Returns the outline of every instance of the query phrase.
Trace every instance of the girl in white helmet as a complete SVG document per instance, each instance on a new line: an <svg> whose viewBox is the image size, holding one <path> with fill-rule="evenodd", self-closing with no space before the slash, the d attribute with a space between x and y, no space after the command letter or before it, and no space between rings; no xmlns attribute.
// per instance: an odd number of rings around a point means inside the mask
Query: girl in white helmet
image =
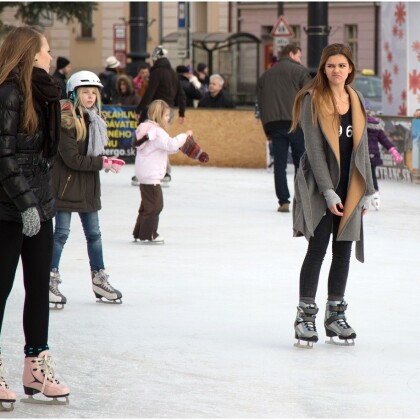
<svg viewBox="0 0 420 420"><path fill-rule="evenodd" d="M113 303L121 303L122 294L110 285L104 264L98 212L101 208L99 171L103 169L118 173L125 162L119 159L102 156L108 140L106 123L101 117L101 98L99 89L103 87L97 75L89 71L80 71L71 76L67 83L67 92L68 100L61 100L61 137L58 149L58 153L52 169L52 189L56 204L57 212L55 219L54 242L50 282L50 302L57 308L62 309L67 300L59 291L58 286L61 281L59 270L59 264L63 248L69 236L72 212L77 212L82 223L87 243L93 291L96 297L100 300L104 298Z"/></svg>

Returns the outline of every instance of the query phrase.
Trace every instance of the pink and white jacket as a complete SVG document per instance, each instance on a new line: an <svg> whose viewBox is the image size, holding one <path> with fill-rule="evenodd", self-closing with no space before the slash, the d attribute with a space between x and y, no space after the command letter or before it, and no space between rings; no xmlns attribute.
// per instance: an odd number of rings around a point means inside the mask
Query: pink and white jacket
<svg viewBox="0 0 420 420"><path fill-rule="evenodd" d="M180 147L184 144L187 138L187 134L183 133L171 138L168 133L155 122L148 120L139 125L136 131L136 137L138 140L148 134L149 140L137 147L135 163L135 174L141 184L151 184L153 185L160 184L160 180L164 177L167 167L167 160L168 154L172 154L178 152Z"/></svg>

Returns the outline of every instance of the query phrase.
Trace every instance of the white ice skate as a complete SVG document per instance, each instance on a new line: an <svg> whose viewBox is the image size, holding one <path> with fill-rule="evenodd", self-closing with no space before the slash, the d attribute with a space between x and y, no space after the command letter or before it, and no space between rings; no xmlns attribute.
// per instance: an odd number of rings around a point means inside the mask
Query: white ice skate
<svg viewBox="0 0 420 420"><path fill-rule="evenodd" d="M169 184L171 180L171 175L167 173L166 173L164 177L162 178L161 183L161 187L165 188L170 186L169 185Z"/></svg>
<svg viewBox="0 0 420 420"><path fill-rule="evenodd" d="M297 307L297 314L294 326L295 332L295 337L298 341L293 346L306 349L313 349L313 343L316 343L318 340L318 335L316 330L315 321L318 308L316 304L308 304L300 301ZM302 344L301 341L306 342L306 344Z"/></svg>
<svg viewBox="0 0 420 420"><path fill-rule="evenodd" d="M93 290L98 302L106 303L121 304L122 293L118 290L112 287L108 280L109 276L103 268L98 271L91 272L92 280L92 286ZM105 298L106 300L101 299Z"/></svg>
<svg viewBox="0 0 420 420"><path fill-rule="evenodd" d="M326 305L324 327L325 325L326 334L329 339L325 343L330 344L344 346L352 346L355 344L354 340L356 337L356 333L352 327L347 323L345 313L347 306L347 302L343 300L339 301L328 301ZM339 341L335 341L333 337L338 337Z"/></svg>
<svg viewBox="0 0 420 420"><path fill-rule="evenodd" d="M69 392L69 388L56 379L54 369L55 365L48 351L43 351L36 357L25 357L24 363L23 382L24 392L29 397L19 400L24 403L54 405L66 405L70 402L68 398ZM41 393L46 398L34 398L33 395L37 394Z"/></svg>
<svg viewBox="0 0 420 420"><path fill-rule="evenodd" d="M158 236L150 240L140 240L140 243L143 244L151 245L156 244L164 244L164 238L162 236L158 235Z"/></svg>
<svg viewBox="0 0 420 420"><path fill-rule="evenodd" d="M2 359L0 357L0 412L6 412L13 411L14 407L14 404L16 400L16 395L9 387L6 382L4 378L4 367Z"/></svg>
<svg viewBox="0 0 420 420"><path fill-rule="evenodd" d="M380 195L378 191L377 191L372 195L371 199L371 203L374 208L378 211L380 207Z"/></svg>
<svg viewBox="0 0 420 420"><path fill-rule="evenodd" d="M134 175L131 179L131 185L134 186L139 186L140 184L140 183L137 177L135 176Z"/></svg>
<svg viewBox="0 0 420 420"><path fill-rule="evenodd" d="M55 309L62 310L67 301L66 297L61 293L58 287L61 282L61 278L60 274L56 268L52 268L50 275L49 297L50 309Z"/></svg>

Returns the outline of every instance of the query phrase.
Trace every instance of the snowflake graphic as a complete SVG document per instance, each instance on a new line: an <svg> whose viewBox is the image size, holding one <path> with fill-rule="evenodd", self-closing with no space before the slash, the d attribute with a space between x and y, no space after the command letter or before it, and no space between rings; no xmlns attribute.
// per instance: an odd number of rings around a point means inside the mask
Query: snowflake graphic
<svg viewBox="0 0 420 420"><path fill-rule="evenodd" d="M402 90L401 95L401 100L404 102L406 102L407 98L407 94L406 90Z"/></svg>
<svg viewBox="0 0 420 420"><path fill-rule="evenodd" d="M400 3L396 5L395 11L394 13L396 20L396 22L400 25L401 25L406 22L405 21L406 13L404 4L400 2Z"/></svg>
<svg viewBox="0 0 420 420"><path fill-rule="evenodd" d="M399 110L398 115L402 116L406 116L407 114L407 108L405 103L404 103L399 106Z"/></svg>
<svg viewBox="0 0 420 420"><path fill-rule="evenodd" d="M387 57L388 62L390 62L390 64L393 60L393 56L392 52L388 52Z"/></svg>
<svg viewBox="0 0 420 420"><path fill-rule="evenodd" d="M390 47L389 42L385 42L384 45L384 49L387 53L388 52Z"/></svg>
<svg viewBox="0 0 420 420"><path fill-rule="evenodd" d="M420 73L417 73L417 71L415 68L411 74L409 74L409 89L411 92L412 90L414 94L417 94L417 90L420 91Z"/></svg>
<svg viewBox="0 0 420 420"><path fill-rule="evenodd" d="M383 85L383 89L386 94L390 93L391 89L392 81L392 77L391 73L387 70L386 69L382 76Z"/></svg>
<svg viewBox="0 0 420 420"><path fill-rule="evenodd" d="M399 31L397 26L395 24L392 29L392 34L395 36L397 36Z"/></svg>
<svg viewBox="0 0 420 420"><path fill-rule="evenodd" d="M418 41L414 41L412 45L412 50L415 52L420 53L420 41L416 40Z"/></svg>
<svg viewBox="0 0 420 420"><path fill-rule="evenodd" d="M395 64L393 67L393 71L394 75L398 75L399 73L399 68L398 64Z"/></svg>
<svg viewBox="0 0 420 420"><path fill-rule="evenodd" d="M390 105L393 101L393 95L390 93L387 97L387 100L389 104L390 102Z"/></svg>
<svg viewBox="0 0 420 420"><path fill-rule="evenodd" d="M397 36L399 39L403 39L404 37L404 32L401 30L399 30Z"/></svg>

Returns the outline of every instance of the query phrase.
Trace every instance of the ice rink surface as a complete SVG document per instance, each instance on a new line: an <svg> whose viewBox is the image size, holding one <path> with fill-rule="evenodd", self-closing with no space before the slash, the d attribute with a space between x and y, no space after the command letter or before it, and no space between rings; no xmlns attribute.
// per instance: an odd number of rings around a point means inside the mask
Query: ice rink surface
<svg viewBox="0 0 420 420"><path fill-rule="evenodd" d="M23 358L22 306L24 297L20 266L6 311L1 340L3 358L8 369L7 382L18 394L14 412L1 414L1 418L239 418L300 418L313 417L336 418L420 418L420 335L417 328L420 299L420 185L379 181L382 203L380 211L371 210L365 218L365 263L361 264L352 256L347 292L349 322L358 334L355 347L330 346L324 343L323 314L326 298L326 285L331 251L330 247L322 269L317 299L320 310L317 322L320 339L313 350L295 349L293 325L298 301L298 279L307 244L305 238L292 238L292 214L278 214L272 175L261 169L226 169L206 167L173 167L171 187L164 189L164 208L160 220L159 232L165 239L165 245L148 245L133 243L131 234L140 200L138 188L129 185L134 165L126 165L119 175L102 173L102 208L100 215L105 261L112 285L123 292L123 305L98 304L92 292L85 240L78 216L73 216L71 234L63 254L60 270L63 280L61 290L68 300L64 310L50 312L50 351L57 365L57 374L70 386L70 405L61 407L24 404L18 401L24 396L21 381ZM289 166L289 186L292 192L292 170Z"/></svg>

